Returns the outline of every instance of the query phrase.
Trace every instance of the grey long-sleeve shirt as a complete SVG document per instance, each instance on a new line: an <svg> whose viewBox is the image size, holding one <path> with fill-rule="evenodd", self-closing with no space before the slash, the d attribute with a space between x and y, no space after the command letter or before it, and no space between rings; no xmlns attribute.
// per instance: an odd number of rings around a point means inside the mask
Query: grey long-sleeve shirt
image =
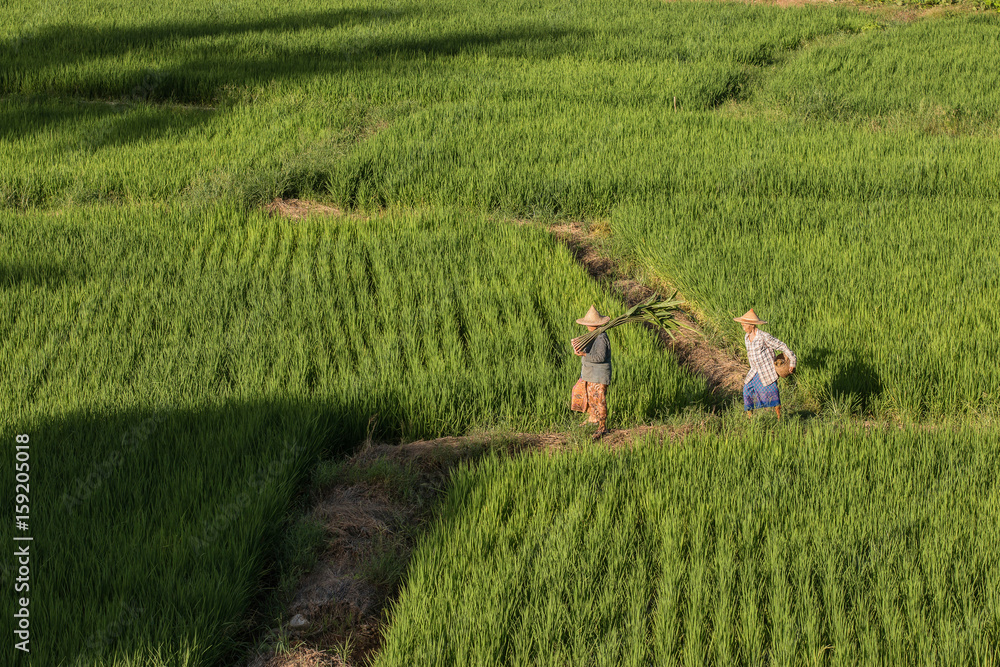
<svg viewBox="0 0 1000 667"><path fill-rule="evenodd" d="M606 333L602 333L584 350L585 354L581 358L582 366L581 379L587 382L609 385L612 371L611 360L611 351L609 339Z"/></svg>

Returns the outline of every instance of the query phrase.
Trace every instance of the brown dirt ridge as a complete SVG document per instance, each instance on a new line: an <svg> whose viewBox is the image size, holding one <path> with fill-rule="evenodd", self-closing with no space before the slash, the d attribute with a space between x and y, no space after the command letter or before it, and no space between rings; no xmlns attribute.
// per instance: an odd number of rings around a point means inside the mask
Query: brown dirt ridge
<svg viewBox="0 0 1000 667"><path fill-rule="evenodd" d="M712 345L701 331L701 327L691 314L683 313L676 318L689 329L682 329L671 338L665 331L648 327L659 339L662 345L673 352L680 364L695 374L704 378L713 392L720 396L741 392L748 365L731 353ZM595 242L597 235L586 233L580 223L574 222L549 226L549 230L559 239L569 247L577 261L585 267L593 279L610 281L611 289L630 307L647 299L654 294L654 289L637 281L623 276L618 265L610 258L600 252Z"/></svg>
<svg viewBox="0 0 1000 667"><path fill-rule="evenodd" d="M492 450L514 456L535 451L555 455L570 448L581 435L570 432L556 433L490 433L419 441L397 445L367 444L344 464L345 469L355 471L323 494L322 498L314 507L310 515L324 524L326 548L315 568L299 581L296 594L287 611L283 630L288 639L285 648L256 656L247 667L335 667L369 664L380 648L386 626L385 610L398 593L398 583L373 582L369 572L372 561L384 554L386 541L392 541L392 557L404 567L422 528L431 520L434 502L445 489L451 469L465 461L470 461ZM689 433L705 430L706 422L676 426L647 426L609 431L602 440L610 448L626 448L640 437L660 437L664 443L678 443ZM404 493L367 473L387 466L409 471L413 485Z"/></svg>
<svg viewBox="0 0 1000 667"><path fill-rule="evenodd" d="M276 198L263 207L264 211L273 216L279 216L294 220L300 220L311 214L333 216L341 216L345 213L337 207L308 201L291 198L287 199Z"/></svg>
<svg viewBox="0 0 1000 667"><path fill-rule="evenodd" d="M708 340L693 315L687 313L679 315L678 320L689 329L678 332L672 339L666 332L648 329L656 334L664 346L672 351L681 365L705 379L713 392L720 397L740 392L748 366L737 355L712 345ZM566 222L545 226L553 235L568 246L577 261L585 267L592 278L610 283L611 289L630 307L652 296L654 289L635 280L625 277L618 264L598 249L596 234L586 232L580 222ZM310 215L360 218L364 217L346 213L337 207L305 200L276 198L262 208L271 215L298 221ZM523 225L534 223L514 218L513 223Z"/></svg>
<svg viewBox="0 0 1000 667"><path fill-rule="evenodd" d="M438 438L394 445L365 443L357 454L343 462L336 482L320 490L310 516L323 525L325 546L316 566L300 580L281 626L274 632L284 640L251 660L246 667L335 667L371 664L381 647L387 624L387 610L397 595L413 547L433 515L434 505L445 489L451 471L462 462L472 462L490 450L512 456L538 452L554 456L571 449L586 435L582 429L570 432L536 433L486 433ZM714 393L721 396L739 393L747 365L733 353L713 345L700 331L694 314L683 314L681 320L694 331L683 331L671 339L664 331L649 328L688 370L705 378ZM601 251L602 224L583 225L575 221L544 226L567 247L592 278L602 282L629 307L653 295L653 288L626 276L623 268ZM638 438L658 438L662 443L680 445L688 434L709 431L714 418L706 412L700 421L671 426L649 425L610 430L600 442L610 449L629 448ZM334 207L300 200L276 200L267 205L269 213L299 221L309 214L361 218ZM395 576L373 576L373 563L386 563L386 557ZM865 421L864 429L885 428L887 424ZM529 221L505 219L512 224L540 224ZM394 478L386 470L404 471Z"/></svg>
<svg viewBox="0 0 1000 667"><path fill-rule="evenodd" d="M845 6L869 13L885 20L905 23L957 14L979 11L977 5L971 2L963 2L944 4L913 3L890 5L879 2L867 2L859 0L702 0L708 2L741 2L745 4L770 5L786 9L812 5ZM662 0L667 3L675 2L679 0Z"/></svg>
<svg viewBox="0 0 1000 667"><path fill-rule="evenodd" d="M381 646L387 607L396 596L399 582L372 581L371 563L385 555L387 543L392 556L404 567L421 527L430 520L433 503L446 486L449 473L457 465L495 449L512 456L535 451L553 455L570 448L581 433L559 432L555 433L488 433L388 445L367 444L343 466L356 472L324 491L310 514L324 526L326 548L315 568L300 580L279 635L286 636L283 649L256 656L246 667L327 667L369 664ZM670 337L664 332L649 328L687 369L705 378L714 393L724 395L739 391L746 368L737 357L708 343L691 314L679 318L692 329ZM598 237L576 222L547 225L547 229L570 249L575 259L630 307L654 294L653 288L624 276L616 262L600 252ZM600 441L610 449L629 447L639 437L657 437L666 442L679 442L689 433L706 429L706 421L678 426L649 426L610 430ZM263 207L270 215L299 221L307 216L358 217L336 207L297 199L276 199ZM411 488L403 492L364 473L387 465L408 471ZM513 224L532 224L522 220L507 220Z"/></svg>

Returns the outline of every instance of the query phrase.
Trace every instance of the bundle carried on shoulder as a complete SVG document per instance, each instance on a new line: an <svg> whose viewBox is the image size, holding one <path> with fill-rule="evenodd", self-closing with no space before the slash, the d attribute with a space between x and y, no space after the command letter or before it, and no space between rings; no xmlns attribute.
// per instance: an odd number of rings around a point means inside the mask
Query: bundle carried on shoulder
<svg viewBox="0 0 1000 667"><path fill-rule="evenodd" d="M673 338L675 329L684 328L689 328L677 321L675 317L684 301L676 298L676 290L670 297L662 301L656 301L659 297L655 294L648 299L627 310L624 314L612 319L606 324L575 338L571 342L575 350L579 352L584 349L598 336L608 330L629 322L637 322L650 324L663 329Z"/></svg>

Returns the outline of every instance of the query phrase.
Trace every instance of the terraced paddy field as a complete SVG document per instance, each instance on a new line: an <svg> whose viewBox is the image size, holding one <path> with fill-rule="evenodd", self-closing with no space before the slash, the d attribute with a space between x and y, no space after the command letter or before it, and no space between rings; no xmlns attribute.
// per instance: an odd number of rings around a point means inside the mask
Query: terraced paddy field
<svg viewBox="0 0 1000 667"><path fill-rule="evenodd" d="M997 16L987 11L905 23L843 6L786 9L770 6L644 2L627 5L593 3L498 9L488 3L446 2L387 7L301 3L255 6L170 4L152 20L114 3L97 11L82 2L50 12L5 15L7 57L0 78L4 135L0 148L0 199L13 208L108 200L234 201L245 207L279 196L317 196L351 207L454 205L517 216L610 219L619 255L682 287L710 325L732 337L728 318L754 304L807 354L802 380L814 410L833 400L885 417L917 419L995 411L1000 377L978 361L998 353L986 319L999 299L991 271L998 188ZM939 314L910 329L912 315L942 303Z"/></svg>
<svg viewBox="0 0 1000 667"><path fill-rule="evenodd" d="M37 582L37 624L62 630L35 658L54 662L86 647L94 627L108 626L128 603L147 609L127 631L142 643L110 642L98 648L139 658L156 649L168 664L216 660L257 585L261 559L280 542L280 515L317 457L347 451L365 437L412 438L489 427L528 430L564 429L570 422L566 394L579 373L568 343L578 328L572 321L592 303L609 299L548 233L444 212L294 223L259 213L247 218L223 208L194 215L151 206L95 207L32 216L2 214L9 276L3 305L10 318L3 358L6 396L14 397L3 428L30 432L35 444L36 488L46 489L34 509L35 539L43 545ZM675 364L646 333L636 328L619 338L620 387L609 403L623 424L660 418L708 398L706 384Z"/></svg>
<svg viewBox="0 0 1000 667"><path fill-rule="evenodd" d="M465 0L377 5L307 1L275 3L11 3L0 8L0 376L3 434L32 437L32 655L0 647L10 664L235 665L260 639L262 597L290 591L318 538L296 521L317 460L343 457L366 438L393 442L476 431L569 431L574 423L565 406L578 363L566 344L591 302L607 313L624 307L607 281L597 283L543 227L574 220L624 275L659 288L679 286L713 346L740 349L740 332L730 318L753 306L800 356L800 369L782 389L791 423L745 426L735 399L715 393L641 329L614 332L616 377L609 396L613 428L665 422L701 426L682 448L643 443L632 454L596 450L483 464L458 473L402 581L403 592L386 623L382 662L492 660L715 663L885 661L995 663L997 564L990 554L1000 382L991 313L997 312L1000 19L988 6L904 23L889 12L840 5L799 7L683 2L498 4ZM293 221L261 212L274 197L312 198L340 208L342 215ZM482 561L525 585L516 590L492 589ZM562 533L546 527L569 506L577 513ZM6 591L16 572L9 557L0 566ZM489 519L477 534L470 517Z"/></svg>
<svg viewBox="0 0 1000 667"><path fill-rule="evenodd" d="M721 427L720 432L688 436L680 447L650 437L621 452L590 446L567 453L520 458L490 457L455 474L436 522L415 552L377 665L462 664L728 665L733 664L991 664L997 660L1000 565L993 546L998 538L998 488L993 479L1000 443L994 435L968 430L933 433L796 427L790 429Z"/></svg>

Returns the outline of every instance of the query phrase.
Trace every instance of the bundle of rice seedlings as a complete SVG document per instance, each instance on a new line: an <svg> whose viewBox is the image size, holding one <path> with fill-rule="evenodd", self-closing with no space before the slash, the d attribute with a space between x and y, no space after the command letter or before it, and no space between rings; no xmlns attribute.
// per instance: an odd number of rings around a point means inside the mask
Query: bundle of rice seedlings
<svg viewBox="0 0 1000 667"><path fill-rule="evenodd" d="M670 337L674 338L674 331L680 328L691 329L677 321L675 317L684 301L676 298L676 290L670 297L662 301L656 301L659 297L656 293L648 299L634 306L621 315L595 330L574 338L571 342L575 350L579 352L584 349L599 335L610 329L629 322L643 322L664 329Z"/></svg>

